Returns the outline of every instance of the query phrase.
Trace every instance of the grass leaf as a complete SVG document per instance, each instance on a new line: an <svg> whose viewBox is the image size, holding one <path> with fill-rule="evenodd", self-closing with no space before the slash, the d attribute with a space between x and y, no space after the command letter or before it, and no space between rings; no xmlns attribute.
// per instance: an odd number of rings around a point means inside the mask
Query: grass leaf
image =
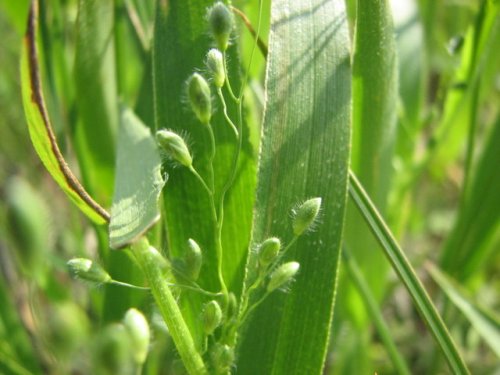
<svg viewBox="0 0 500 375"><path fill-rule="evenodd" d="M398 95L398 73L395 38L389 2L385 0L357 0L356 28L354 39L353 68L353 129L351 167L381 210L385 211L393 170L392 160L394 149ZM371 250L377 245L364 226L363 221L353 206L349 204L346 229L346 243L358 260L361 268L376 298L380 300L386 284L387 263L380 252Z"/></svg>
<svg viewBox="0 0 500 375"><path fill-rule="evenodd" d="M118 117L119 109L118 104L114 39L114 6L113 1L79 0L78 10L74 75L78 116L75 139L75 144L79 160L82 167L84 181L93 195L107 204L111 203L115 162L115 138L118 125Z"/></svg>
<svg viewBox="0 0 500 375"><path fill-rule="evenodd" d="M161 175L161 161L155 141L149 129L128 109L121 109L120 124L118 135L117 160L115 183L115 190L111 212L110 231L110 248L120 248L134 242L152 226L160 217L158 206L158 199L165 182Z"/></svg>
<svg viewBox="0 0 500 375"><path fill-rule="evenodd" d="M445 325L433 304L431 300L404 253L399 246L382 218L354 174L351 171L350 176L349 195L354 202L374 235L380 244L386 256L389 260L393 268L408 291L424 321L429 327L431 332L444 355L453 373L458 374L469 374L468 369Z"/></svg>
<svg viewBox="0 0 500 375"><path fill-rule="evenodd" d="M253 243L258 244L270 236L279 236L286 244L292 237L290 211L297 203L311 197L322 197L323 213L317 230L300 238L287 259L300 262L300 272L287 294L276 292L257 310L244 335L237 366L239 374L320 374L324 363L333 308L346 200L347 166L349 153L351 77L347 21L343 1L299 1L281 0L272 2L266 87L266 99L253 233Z"/></svg>
<svg viewBox="0 0 500 375"><path fill-rule="evenodd" d="M89 195L69 168L57 144L56 138L52 128L43 95L41 83L37 41L38 1L33 1L30 10L28 28L24 41L21 59L21 79L23 103L29 131L33 145L42 162L54 179L76 206L94 222L98 224L105 224L109 219L109 214Z"/></svg>
<svg viewBox="0 0 500 375"><path fill-rule="evenodd" d="M486 313L475 305L458 284L435 266L430 263L426 266L434 280L438 284L455 306L456 308L460 310L475 329L498 357L500 357L500 320L496 317Z"/></svg>

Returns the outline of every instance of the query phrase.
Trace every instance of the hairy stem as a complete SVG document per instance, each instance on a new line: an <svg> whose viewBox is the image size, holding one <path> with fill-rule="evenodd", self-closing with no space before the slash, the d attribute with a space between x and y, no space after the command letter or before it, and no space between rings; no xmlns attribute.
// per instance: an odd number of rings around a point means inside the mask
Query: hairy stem
<svg viewBox="0 0 500 375"><path fill-rule="evenodd" d="M191 375L204 375L208 373L200 353L196 349L195 344L188 327L182 316L180 309L171 291L158 260L161 255L156 249L150 246L147 240L143 239L132 246L132 250L151 288L152 293L156 303L167 326L170 334L174 342L187 371Z"/></svg>

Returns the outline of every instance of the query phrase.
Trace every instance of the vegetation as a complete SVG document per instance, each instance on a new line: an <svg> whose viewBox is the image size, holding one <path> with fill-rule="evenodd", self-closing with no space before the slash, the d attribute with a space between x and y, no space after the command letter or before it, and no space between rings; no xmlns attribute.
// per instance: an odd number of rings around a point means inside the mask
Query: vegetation
<svg viewBox="0 0 500 375"><path fill-rule="evenodd" d="M326 374L413 373L493 374L500 370L499 280L500 210L500 105L500 18L498 1L354 0L270 0L248 1L180 0L25 0L0 3L0 28L4 36L0 74L1 153L0 262L0 374L76 373L89 374Z"/></svg>

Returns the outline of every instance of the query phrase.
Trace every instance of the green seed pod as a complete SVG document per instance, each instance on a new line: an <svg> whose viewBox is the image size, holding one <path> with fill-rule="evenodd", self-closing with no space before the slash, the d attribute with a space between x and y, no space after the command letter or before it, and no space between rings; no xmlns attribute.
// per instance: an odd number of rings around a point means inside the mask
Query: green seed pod
<svg viewBox="0 0 500 375"><path fill-rule="evenodd" d="M209 50L207 54L206 60L206 64L213 78L213 81L216 87L221 88L223 87L226 78L223 57L222 53L214 48Z"/></svg>
<svg viewBox="0 0 500 375"><path fill-rule="evenodd" d="M279 252L281 247L281 243L279 239L275 237L272 237L265 240L260 246L258 251L259 263L262 266L266 266L273 262L277 256Z"/></svg>
<svg viewBox="0 0 500 375"><path fill-rule="evenodd" d="M292 261L284 264L279 267L271 274L269 283L267 287L267 291L271 292L279 288L287 283L295 276L299 269L300 263Z"/></svg>
<svg viewBox="0 0 500 375"><path fill-rule="evenodd" d="M293 211L293 231L296 236L299 236L312 227L319 213L322 199L318 197L310 199L301 204L298 208Z"/></svg>
<svg viewBox="0 0 500 375"><path fill-rule="evenodd" d="M195 281L198 279L202 264L202 254L201 250L199 246L193 239L189 239L184 261L184 265L186 276L188 276L190 280Z"/></svg>
<svg viewBox="0 0 500 375"><path fill-rule="evenodd" d="M127 330L130 336L132 349L134 360L137 364L141 365L145 362L148 352L150 337L149 327L146 319L142 313L135 308L131 308L126 313L123 320L123 323Z"/></svg>
<svg viewBox="0 0 500 375"><path fill-rule="evenodd" d="M234 19L233 15L231 11L223 2L219 1L210 8L209 8L207 16L210 27L211 32L213 37L216 42L217 46L220 51L226 51L228 46L231 33L234 26Z"/></svg>
<svg viewBox="0 0 500 375"><path fill-rule="evenodd" d="M198 73L193 73L190 77L187 82L188 91L188 95L191 107L193 111L201 123L207 124L210 122L211 114L211 102L210 89L208 84L206 80Z"/></svg>
<svg viewBox="0 0 500 375"><path fill-rule="evenodd" d="M214 299L206 304L204 309L203 316L203 320L204 330L207 335L211 335L215 330L221 323L222 319L222 311L218 303Z"/></svg>
<svg viewBox="0 0 500 375"><path fill-rule="evenodd" d="M182 137L174 132L167 130L159 130L156 134L156 139L158 144L171 158L179 163L184 166L190 168L192 165L192 157L186 144Z"/></svg>
<svg viewBox="0 0 500 375"><path fill-rule="evenodd" d="M81 258L75 258L68 261L67 264L70 275L74 278L79 278L86 281L98 283L106 283L112 280L109 274L99 265L93 262L89 259Z"/></svg>
<svg viewBox="0 0 500 375"><path fill-rule="evenodd" d="M214 348L211 354L212 360L217 374L227 373L231 366L233 365L235 357L233 348L226 345L217 344Z"/></svg>

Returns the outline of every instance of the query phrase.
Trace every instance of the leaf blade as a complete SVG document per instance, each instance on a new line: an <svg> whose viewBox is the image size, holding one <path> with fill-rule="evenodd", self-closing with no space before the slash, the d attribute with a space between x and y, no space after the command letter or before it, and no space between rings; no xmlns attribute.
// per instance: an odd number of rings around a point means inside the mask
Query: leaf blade
<svg viewBox="0 0 500 375"><path fill-rule="evenodd" d="M21 59L21 78L23 105L33 146L47 170L73 203L90 219L97 224L105 224L109 219L109 214L88 194L69 168L58 146L50 121L43 95L39 69L38 49L36 40L37 36L38 2L33 0L30 10L28 28L24 41Z"/></svg>
<svg viewBox="0 0 500 375"><path fill-rule="evenodd" d="M427 267L433 279L440 287L455 306L461 312L498 357L500 357L500 323L497 315L489 316L486 314L471 301L457 283L433 264L429 263Z"/></svg>
<svg viewBox="0 0 500 375"><path fill-rule="evenodd" d="M120 128L118 134L117 160L115 189L109 229L110 233L110 248L118 249L134 242L160 219L160 215L157 203L163 187L166 181L161 176L161 159L154 139L150 131L133 113L130 109L122 109L120 119Z"/></svg>
<svg viewBox="0 0 500 375"><path fill-rule="evenodd" d="M350 119L350 76L347 24L343 1L319 1L305 2L284 0L272 2L271 27L266 83L266 100L253 231L253 244L258 244L270 236L278 236L290 241L291 229L289 218L290 209L299 201L312 197L322 197L324 213L318 231L299 239L292 251L302 267L288 297L274 293L257 311L246 332L240 351L238 371L243 374L267 373L280 374L320 374L325 358L332 313L338 267L340 239L344 220Z"/></svg>
<svg viewBox="0 0 500 375"><path fill-rule="evenodd" d="M114 182L115 152L116 131L118 126L119 103L117 92L115 48L114 41L114 2L110 0L101 1L89 0L78 0L78 8L75 60L73 75L75 85L76 103L78 114L78 121L75 131L75 147L79 161L82 167L83 180L92 194L109 206L112 197Z"/></svg>
<svg viewBox="0 0 500 375"><path fill-rule="evenodd" d="M373 234L379 242L388 259L415 303L415 305L431 332L439 347L442 351L453 373L460 374L469 374L469 371L445 325L431 300L408 260L380 215L354 174L350 171L349 178L349 194L368 225Z"/></svg>

